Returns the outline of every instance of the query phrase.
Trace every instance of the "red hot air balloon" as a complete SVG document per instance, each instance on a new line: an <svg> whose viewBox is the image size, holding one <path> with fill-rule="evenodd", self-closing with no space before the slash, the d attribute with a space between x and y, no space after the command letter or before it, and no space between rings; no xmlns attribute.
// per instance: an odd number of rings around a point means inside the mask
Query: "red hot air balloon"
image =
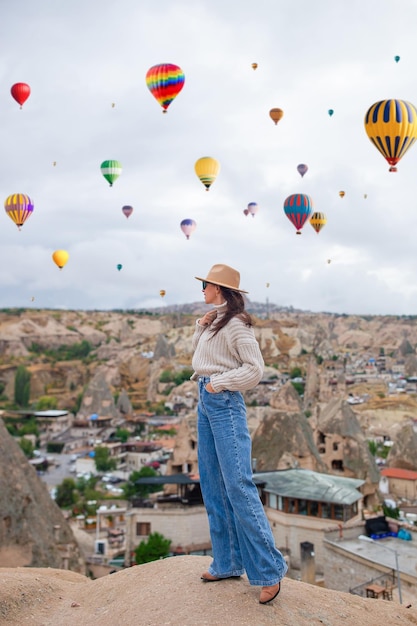
<svg viewBox="0 0 417 626"><path fill-rule="evenodd" d="M127 219L131 215L133 211L133 207L129 205L126 205L122 207L122 211L123 213L126 217Z"/></svg>
<svg viewBox="0 0 417 626"><path fill-rule="evenodd" d="M11 95L20 106L20 109L28 98L30 96L31 90L29 85L25 83L20 82L14 84L11 88Z"/></svg>
<svg viewBox="0 0 417 626"><path fill-rule="evenodd" d="M167 63L169 64L159 64L151 67L146 74L146 83L149 90L164 110L161 112L166 113L169 106L182 89L184 85L185 77L183 72L179 66Z"/></svg>

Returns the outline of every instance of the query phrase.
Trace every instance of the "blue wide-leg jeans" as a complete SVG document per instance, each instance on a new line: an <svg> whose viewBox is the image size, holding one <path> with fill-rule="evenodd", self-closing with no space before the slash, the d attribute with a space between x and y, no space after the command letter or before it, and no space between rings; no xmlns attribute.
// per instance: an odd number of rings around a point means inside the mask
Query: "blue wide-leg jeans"
<svg viewBox="0 0 417 626"><path fill-rule="evenodd" d="M219 393L208 393L205 388L210 378L199 376L198 432L198 458L201 490L208 516L213 553L213 560L208 572L217 577L239 576L245 572L251 585L272 586L279 582L287 572L287 565L281 553L276 549L273 535L257 490L252 478L251 455L251 440L247 425L246 408L241 392L223 391Z"/></svg>

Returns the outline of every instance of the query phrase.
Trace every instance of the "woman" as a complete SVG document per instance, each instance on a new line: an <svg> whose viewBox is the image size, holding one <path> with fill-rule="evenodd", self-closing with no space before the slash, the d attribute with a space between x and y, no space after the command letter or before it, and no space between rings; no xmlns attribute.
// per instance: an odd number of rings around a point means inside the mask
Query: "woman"
<svg viewBox="0 0 417 626"><path fill-rule="evenodd" d="M214 306L196 324L193 340L193 379L198 379L199 389L198 420L198 459L201 489L208 516L213 553L213 560L208 570L201 577L205 583L240 577L245 571L251 585L262 586L259 602L265 604L273 600L280 592L280 582L287 570L286 562L275 546L273 536L255 485L252 478L251 455L251 441L246 418L246 408L241 392L255 387L263 376L264 363L254 332L250 315L246 312L242 293L248 293L239 288L240 276L238 271L226 265L218 264L212 267L205 279L196 276L202 283L205 302Z"/></svg>

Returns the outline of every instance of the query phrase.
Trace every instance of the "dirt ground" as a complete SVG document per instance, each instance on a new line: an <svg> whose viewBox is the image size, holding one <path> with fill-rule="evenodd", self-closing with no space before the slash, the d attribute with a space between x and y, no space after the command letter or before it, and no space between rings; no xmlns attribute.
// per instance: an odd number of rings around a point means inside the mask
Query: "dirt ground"
<svg viewBox="0 0 417 626"><path fill-rule="evenodd" d="M394 602L361 598L350 594L332 591L290 579L284 579L281 592L276 600L265 606L259 604L259 588L250 586L246 578L204 584L199 577L211 562L210 557L196 556L179 556L134 567L94 580L69 571L52 569L8 568L0 569L0 626L11 626L86 626L157 626L165 625L178 626L263 626L279 624L283 626L379 626L384 623L393 626L406 626L417 625L417 610Z"/></svg>

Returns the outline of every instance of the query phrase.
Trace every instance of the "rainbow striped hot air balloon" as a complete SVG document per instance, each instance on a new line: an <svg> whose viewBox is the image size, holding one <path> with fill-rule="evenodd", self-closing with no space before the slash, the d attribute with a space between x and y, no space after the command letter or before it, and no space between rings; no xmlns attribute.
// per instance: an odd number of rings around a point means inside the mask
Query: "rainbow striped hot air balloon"
<svg viewBox="0 0 417 626"><path fill-rule="evenodd" d="M167 63L169 64L160 64L152 66L148 71L146 75L146 85L152 94L164 110L161 112L166 113L169 106L174 99L182 89L184 85L185 77L183 72L179 66Z"/></svg>
<svg viewBox="0 0 417 626"><path fill-rule="evenodd" d="M115 160L106 160L100 165L101 172L104 178L108 181L111 187L115 181L120 175L122 171L122 167L121 163Z"/></svg>
<svg viewBox="0 0 417 626"><path fill-rule="evenodd" d="M34 205L28 195L17 193L18 194L13 194L7 197L4 204L5 208L7 214L17 226L19 230L20 230L24 223L30 216L34 209Z"/></svg>
<svg viewBox="0 0 417 626"><path fill-rule="evenodd" d="M401 100L390 99L374 103L368 110L364 119L366 133L371 141L384 157L390 165L389 172L397 172L396 165L406 152L414 143L417 138L417 110L415 106L409 102Z"/></svg>
<svg viewBox="0 0 417 626"><path fill-rule="evenodd" d="M304 194L291 194L284 202L284 212L288 218L296 228L296 234L301 234L301 230L312 212L313 202L309 196Z"/></svg>

